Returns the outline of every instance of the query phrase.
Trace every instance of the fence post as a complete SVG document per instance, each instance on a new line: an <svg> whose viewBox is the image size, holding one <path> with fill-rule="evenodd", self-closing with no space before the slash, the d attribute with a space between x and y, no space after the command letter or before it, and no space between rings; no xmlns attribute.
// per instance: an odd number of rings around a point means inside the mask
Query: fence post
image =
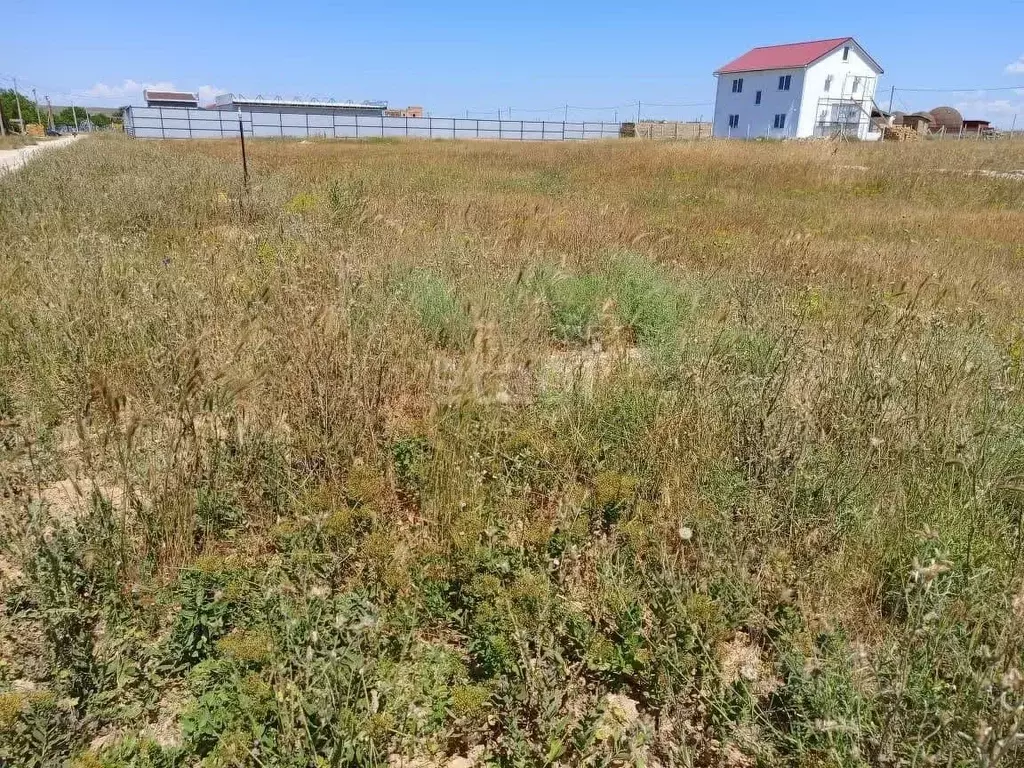
<svg viewBox="0 0 1024 768"><path fill-rule="evenodd" d="M544 140L545 136L546 125L546 121L542 120L542 140Z"/></svg>
<svg viewBox="0 0 1024 768"><path fill-rule="evenodd" d="M480 121L479 119L480 118L476 119L476 137L479 138L480 132Z"/></svg>
<svg viewBox="0 0 1024 768"><path fill-rule="evenodd" d="M429 116L427 117L428 123L428 138L432 138L432 124L433 118Z"/></svg>
<svg viewBox="0 0 1024 768"><path fill-rule="evenodd" d="M409 136L409 117L407 113L405 116L405 137L408 138Z"/></svg>
<svg viewBox="0 0 1024 768"><path fill-rule="evenodd" d="M279 133L282 138L283 136L283 114L284 113L280 112L278 113L279 117Z"/></svg>
<svg viewBox="0 0 1024 768"><path fill-rule="evenodd" d="M310 136L309 129L309 114L307 111L305 114L305 133L307 140Z"/></svg>
<svg viewBox="0 0 1024 768"><path fill-rule="evenodd" d="M566 137L565 132L566 134L566 122L568 121L563 121L562 125L561 138L562 141L565 141Z"/></svg>
<svg viewBox="0 0 1024 768"><path fill-rule="evenodd" d="M164 127L164 123L162 111L162 106L158 107L161 131L161 138L166 138Z"/></svg>
<svg viewBox="0 0 1024 768"><path fill-rule="evenodd" d="M520 120L520 140L521 142L524 138L524 121Z"/></svg>

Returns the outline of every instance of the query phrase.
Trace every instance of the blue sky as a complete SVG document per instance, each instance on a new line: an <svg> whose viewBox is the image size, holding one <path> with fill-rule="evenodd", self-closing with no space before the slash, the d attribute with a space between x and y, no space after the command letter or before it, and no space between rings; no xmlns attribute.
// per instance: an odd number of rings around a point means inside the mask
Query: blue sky
<svg viewBox="0 0 1024 768"><path fill-rule="evenodd" d="M920 109L951 102L1004 123L1019 110L1018 126L1024 123L1024 0L861 4L799 1L771 6L748 0L692 3L577 1L462 2L416 3L404 1L347 3L266 1L153 3L69 2L51 0L44 3L11 2L4 11L6 33L0 46L0 78L18 77L24 88L34 86L57 102L111 105L138 102L144 84L171 84L182 89L268 95L388 100L392 105L421 104L433 115L494 115L511 107L513 117L561 119L563 105L612 109L571 110L572 118L614 119L635 115L636 101L674 106L644 106L644 116L690 119L711 113L715 68L755 45L852 35L886 68L878 99L885 104L889 88L1001 88L1008 89L945 94L898 91L896 108Z"/></svg>

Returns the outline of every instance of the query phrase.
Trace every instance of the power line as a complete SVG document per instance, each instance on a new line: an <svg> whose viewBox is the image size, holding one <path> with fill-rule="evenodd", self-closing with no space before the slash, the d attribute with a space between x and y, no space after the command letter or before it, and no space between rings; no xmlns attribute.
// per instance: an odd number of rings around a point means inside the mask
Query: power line
<svg viewBox="0 0 1024 768"><path fill-rule="evenodd" d="M684 107L707 106L713 105L715 102L702 102L680 103L660 103L646 102L642 102L644 107Z"/></svg>
<svg viewBox="0 0 1024 768"><path fill-rule="evenodd" d="M988 87L958 88L908 88L896 87L895 92L931 92L962 93L980 91L1024 91L1024 86L1005 86L986 88Z"/></svg>

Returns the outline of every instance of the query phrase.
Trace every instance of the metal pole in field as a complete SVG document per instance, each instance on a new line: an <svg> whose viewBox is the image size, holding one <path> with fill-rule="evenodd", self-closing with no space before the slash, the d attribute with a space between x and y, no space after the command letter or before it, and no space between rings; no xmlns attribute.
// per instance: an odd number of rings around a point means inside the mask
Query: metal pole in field
<svg viewBox="0 0 1024 768"><path fill-rule="evenodd" d="M247 167L247 160L244 136L244 132L243 119L241 109L238 109L237 113L241 146L241 150L243 170L243 181L244 187L247 191L249 177Z"/></svg>
<svg viewBox="0 0 1024 768"><path fill-rule="evenodd" d="M568 122L568 104L565 105L564 116L564 122Z"/></svg>
<svg viewBox="0 0 1024 768"><path fill-rule="evenodd" d="M32 90L33 96L33 100L35 107L35 119L36 123L42 126L42 121L39 114L39 104L37 96L36 90L34 87Z"/></svg>
<svg viewBox="0 0 1024 768"><path fill-rule="evenodd" d="M641 103L638 99L637 108L637 124L639 127L639 125L641 121Z"/></svg>
<svg viewBox="0 0 1024 768"><path fill-rule="evenodd" d="M46 98L48 110L48 121L50 130L54 130L54 121L53 117L52 106L49 96L47 94Z"/></svg>
<svg viewBox="0 0 1024 768"><path fill-rule="evenodd" d="M888 111L891 116L892 113L895 88L896 87L892 86L890 92L890 98L889 100Z"/></svg>
<svg viewBox="0 0 1024 768"><path fill-rule="evenodd" d="M72 100L71 104L73 120L74 125L73 128L73 133L77 133L78 127L77 113L75 107L73 100Z"/></svg>
<svg viewBox="0 0 1024 768"><path fill-rule="evenodd" d="M13 80L15 97L16 101L20 133L24 134L24 122L22 116L20 101L20 95L18 91L17 81L15 77Z"/></svg>
<svg viewBox="0 0 1024 768"><path fill-rule="evenodd" d="M1012 120L1009 135L1011 139L1014 132L1017 116L1017 114L1014 114Z"/></svg>
<svg viewBox="0 0 1024 768"><path fill-rule="evenodd" d="M84 111L86 115L87 131L91 132L92 128L91 117L88 111L87 107L82 106ZM191 133L191 121L188 127Z"/></svg>
<svg viewBox="0 0 1024 768"><path fill-rule="evenodd" d="M6 131L3 124L3 114L2 101L0 101L0 136L6 136Z"/></svg>

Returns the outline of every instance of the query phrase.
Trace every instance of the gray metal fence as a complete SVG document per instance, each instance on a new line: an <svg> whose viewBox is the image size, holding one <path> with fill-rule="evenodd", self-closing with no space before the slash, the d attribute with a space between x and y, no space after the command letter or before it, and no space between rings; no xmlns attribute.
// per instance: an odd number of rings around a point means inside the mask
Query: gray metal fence
<svg viewBox="0 0 1024 768"><path fill-rule="evenodd" d="M567 122L423 117L419 118L368 116L344 114L293 113L264 111L241 112L242 129L247 137L318 137L341 138L408 137L449 139L556 140L582 140L615 138L620 135L620 124L600 122ZM238 112L174 107L128 107L124 114L124 130L131 137L172 139L191 138L231 138L239 135L239 117Z"/></svg>

